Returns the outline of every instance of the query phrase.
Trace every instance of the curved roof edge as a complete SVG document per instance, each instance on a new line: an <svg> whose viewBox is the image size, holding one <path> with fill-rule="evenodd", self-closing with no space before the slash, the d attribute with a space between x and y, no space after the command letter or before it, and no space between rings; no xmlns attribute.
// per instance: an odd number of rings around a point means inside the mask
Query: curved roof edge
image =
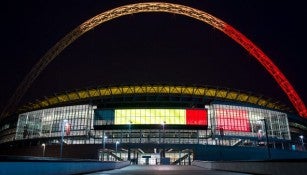
<svg viewBox="0 0 307 175"><path fill-rule="evenodd" d="M102 97L115 96L127 95L140 94L152 94L175 95L185 95L217 99L251 104L271 109L292 112L291 108L278 102L271 99L249 93L236 90L231 90L224 88L191 86L173 85L134 85L130 86L117 86L103 87L93 88L82 90L75 90L75 91L58 94L56 94L53 96L44 98L28 104L18 109L18 112L22 112L35 110L57 106L80 101Z"/></svg>

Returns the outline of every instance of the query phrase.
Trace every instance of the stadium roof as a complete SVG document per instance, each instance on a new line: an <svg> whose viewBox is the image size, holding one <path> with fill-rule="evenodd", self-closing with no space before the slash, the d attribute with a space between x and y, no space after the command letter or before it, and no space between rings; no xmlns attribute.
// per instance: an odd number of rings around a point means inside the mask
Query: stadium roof
<svg viewBox="0 0 307 175"><path fill-rule="evenodd" d="M83 90L75 90L75 91L58 94L38 100L32 103L29 103L19 109L18 112L22 112L35 110L68 104L75 103L92 99L97 99L107 97L117 96L138 95L151 95L149 94L164 95L191 96L222 100L227 101L246 103L266 108L285 111L292 112L289 107L281 104L277 101L272 100L272 99L250 93L238 91L239 90L230 90L225 88L207 87L186 86L178 85L134 85L132 86L115 86L105 87L91 88Z"/></svg>

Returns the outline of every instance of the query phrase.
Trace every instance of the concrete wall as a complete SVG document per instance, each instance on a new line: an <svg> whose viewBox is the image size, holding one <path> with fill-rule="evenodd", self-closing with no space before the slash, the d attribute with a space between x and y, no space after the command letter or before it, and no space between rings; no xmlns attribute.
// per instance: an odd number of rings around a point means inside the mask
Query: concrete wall
<svg viewBox="0 0 307 175"><path fill-rule="evenodd" d="M301 160L303 161L295 160L291 160L289 161L274 161L270 162L252 161L224 162L199 161L194 161L193 160L192 165L201 167L212 170L221 170L239 172L249 173L256 174L261 174L282 175L301 175L306 174L307 170L307 161Z"/></svg>
<svg viewBox="0 0 307 175"><path fill-rule="evenodd" d="M131 148L141 148L148 149L149 147L156 148L160 146L166 149L170 148L187 149L193 149L194 160L206 160L210 161L223 160L264 160L268 159L268 152L267 148L263 147L232 147L226 146L208 145L186 144L155 145L153 144L131 144ZM102 145L98 144L97 145L93 144L80 144L76 145L63 145L63 157L66 158L91 159L98 159L98 150L102 148ZM43 146L24 146L16 147L12 147L0 148L0 155L7 155L30 156L43 156ZM286 150L274 149L270 149L271 153L271 159L280 159L307 158L307 152ZM45 157L60 157L60 145L47 145L45 148ZM111 149L115 149L115 144L107 144L106 147ZM121 144L121 148L127 148L129 145Z"/></svg>
<svg viewBox="0 0 307 175"><path fill-rule="evenodd" d="M48 158L43 159L39 159L18 160L1 160L0 165L0 174L7 175L23 175L27 174L32 175L55 175L53 174L61 175L76 174L80 174L98 171L108 170L121 168L130 165L130 161L116 162L103 162L87 160L64 160Z"/></svg>
<svg viewBox="0 0 307 175"><path fill-rule="evenodd" d="M73 145L63 145L63 158L67 158L86 159L98 159L98 150L102 148L102 145L96 144L79 144ZM0 151L0 155L6 155L27 156L35 156L42 157L43 155L43 148L40 144L39 146L27 146L13 147L1 148ZM60 145L46 145L45 150L45 157L60 157ZM108 148L112 148L113 144L112 145L108 145Z"/></svg>
<svg viewBox="0 0 307 175"><path fill-rule="evenodd" d="M200 145L195 148L194 156L194 160L209 160L207 161L228 160L265 160L269 159L269 156L268 149L264 147L233 147L225 146L205 145ZM270 157L275 160L278 159L298 159L307 158L307 152L297 151L286 150L276 149L270 149Z"/></svg>

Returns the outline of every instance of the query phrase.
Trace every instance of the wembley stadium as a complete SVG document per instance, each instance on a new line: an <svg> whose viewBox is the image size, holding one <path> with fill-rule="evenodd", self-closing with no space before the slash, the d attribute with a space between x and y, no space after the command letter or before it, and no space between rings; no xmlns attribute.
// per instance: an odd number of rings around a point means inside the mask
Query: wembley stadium
<svg viewBox="0 0 307 175"><path fill-rule="evenodd" d="M104 160L128 160L140 164L162 164L166 162L173 164L190 164L194 159L203 160L235 159L229 153L239 149L259 150L264 152L257 157L266 158L275 151L299 152L305 149L299 136L306 134L306 121L285 106L276 101L249 93L225 89L210 87L177 86L163 85L140 85L138 86L125 86L101 87L93 89L81 90L59 94L30 103L19 109L16 114L2 121L1 126L1 153L6 154L83 158L90 158ZM236 159L255 159L255 151L245 155L235 155ZM225 150L224 154L216 154L220 150ZM267 154L268 147L272 153Z"/></svg>
<svg viewBox="0 0 307 175"><path fill-rule="evenodd" d="M307 108L291 84L269 57L245 36L230 25L218 18L205 12L184 5L159 2L146 2L121 6L101 13L89 19L71 31L60 40L37 62L19 85L13 95L5 105L0 116L0 155L37 156L46 157L94 159L105 161L129 160L134 164L159 165L159 164L190 165L193 160L266 160L307 158L307 154L303 139L307 134ZM64 92L41 98L22 106L18 104L31 85L50 62L79 37L103 23L122 16L146 12L170 13L186 16L207 24L225 34L242 47L261 64L277 83L291 102L292 107L280 103L276 100L252 93L224 88L207 86L178 85L170 84L146 84L107 86Z"/></svg>

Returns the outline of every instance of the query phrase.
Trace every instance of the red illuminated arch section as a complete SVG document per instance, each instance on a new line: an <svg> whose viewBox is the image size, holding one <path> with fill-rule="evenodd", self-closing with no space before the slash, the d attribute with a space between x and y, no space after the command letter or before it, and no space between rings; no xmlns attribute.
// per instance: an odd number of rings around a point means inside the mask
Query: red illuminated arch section
<svg viewBox="0 0 307 175"><path fill-rule="evenodd" d="M222 31L238 43L248 51L255 58L260 62L276 81L282 89L286 94L293 105L299 114L300 115L306 118L307 118L307 110L305 105L293 87L282 72L280 70L262 50L261 50L246 37L238 31L231 26L225 23L223 31L222 29Z"/></svg>
<svg viewBox="0 0 307 175"><path fill-rule="evenodd" d="M86 21L66 35L57 43L43 56L22 81L9 101L2 112L1 117L5 117L14 110L21 99L35 79L39 76L40 72L59 54L69 45L85 33L99 25L110 20L123 16L136 13L159 12L163 12L184 15L204 22L223 32L243 47L260 62L276 81L288 97L299 114L304 117L307 117L307 110L305 105L293 87L282 73L268 57L254 44L246 37L234 28L223 21L207 13L190 7L177 4L158 2L148 2L144 3L141 3L126 5L104 12Z"/></svg>

